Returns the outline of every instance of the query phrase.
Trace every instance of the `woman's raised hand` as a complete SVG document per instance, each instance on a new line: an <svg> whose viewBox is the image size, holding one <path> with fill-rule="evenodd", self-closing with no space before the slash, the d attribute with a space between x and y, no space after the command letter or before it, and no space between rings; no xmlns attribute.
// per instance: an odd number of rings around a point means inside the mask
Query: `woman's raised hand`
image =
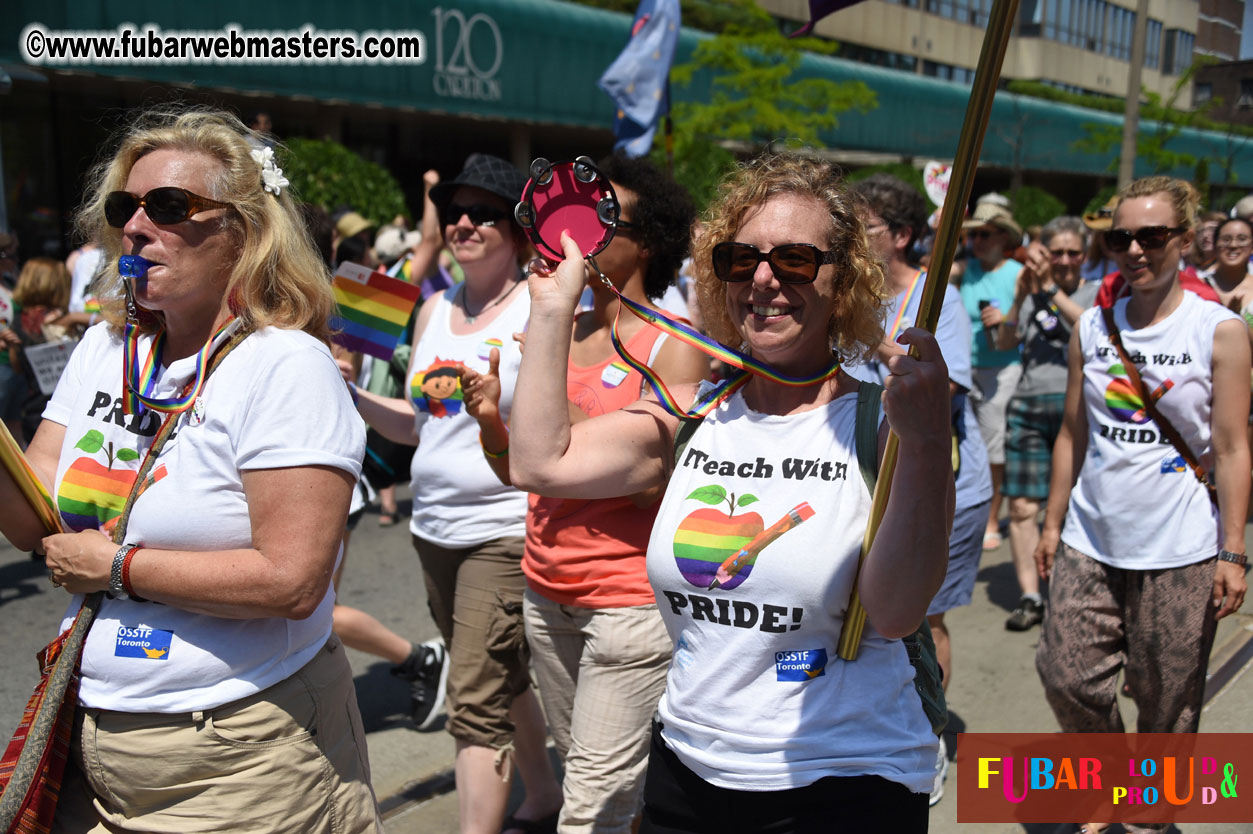
<svg viewBox="0 0 1253 834"><path fill-rule="evenodd" d="M541 258L532 259L529 265L528 286L533 308L538 306L563 311L573 310L586 286L586 269L582 253L577 244L567 232L563 231L560 240L565 259L555 266Z"/></svg>

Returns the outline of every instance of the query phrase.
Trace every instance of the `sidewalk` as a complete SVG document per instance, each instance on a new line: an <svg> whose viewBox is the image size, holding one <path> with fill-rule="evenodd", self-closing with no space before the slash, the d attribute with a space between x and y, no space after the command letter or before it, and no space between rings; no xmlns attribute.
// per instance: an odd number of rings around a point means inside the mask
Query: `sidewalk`
<svg viewBox="0 0 1253 834"><path fill-rule="evenodd" d="M1019 598L1007 545L984 554L971 606L951 611L947 619L954 646L954 670L948 696L951 713L947 739L952 759L958 732L1050 732L1058 729L1037 677L1033 661L1041 630L1017 633L1004 630L1004 620ZM454 834L457 830L457 797L451 779L453 744L444 732L419 734L400 725L369 733L370 756L388 834ZM1253 614L1238 614L1221 621L1210 665L1211 681L1201 731L1253 732L1253 676L1248 671L1253 642ZM932 833L1020 834L1024 829L1016 825L959 825L956 821L957 797L955 773L951 770L943 800L931 810ZM1234 834L1251 830L1247 825L1187 825L1186 834ZM1074 830L1073 826L1031 826L1029 834L1056 834ZM1134 704L1124 700L1122 713L1129 726L1134 724ZM372 688L373 678L357 679L359 694ZM363 714L370 708L362 697Z"/></svg>

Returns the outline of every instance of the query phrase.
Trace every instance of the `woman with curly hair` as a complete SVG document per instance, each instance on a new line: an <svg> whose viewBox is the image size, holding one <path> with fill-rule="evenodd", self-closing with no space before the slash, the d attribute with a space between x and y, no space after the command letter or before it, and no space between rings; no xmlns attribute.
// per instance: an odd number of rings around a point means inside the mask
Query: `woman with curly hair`
<svg viewBox="0 0 1253 834"><path fill-rule="evenodd" d="M27 454L34 470L55 498L66 533L41 539L51 582L72 596L62 628L69 627L86 596L107 591L84 643L76 723L53 831L171 831L360 832L380 830L351 672L332 625L332 574L364 448L364 431L327 346L327 321L334 307L329 281L271 151L254 151L254 134L228 114L199 109L143 113L131 122L112 157L97 168L78 222L83 237L102 240L106 262L103 322L89 329L64 371ZM3 534L22 550L40 545L40 526L6 477L0 480Z"/></svg>
<svg viewBox="0 0 1253 834"><path fill-rule="evenodd" d="M662 489L656 488L634 494L595 500L529 496L526 547L521 566L527 578L524 613L538 687L551 735L564 765L563 797L557 831L627 834L639 810L648 750L650 723L665 683L672 647L648 581L644 557ZM613 155L600 163L600 171L613 185L621 210L615 237L596 258L599 271L587 269L593 308L574 317L564 404L576 422L632 405L642 393L643 376L620 361L609 336L619 309L615 294L599 279L602 273L623 296L652 309L671 284L687 250L694 209L684 188L647 159ZM667 385L693 384L708 376L708 363L701 352L628 315L618 320L618 335L631 354L648 361ZM466 409L480 421L485 447L505 445L508 436L496 402L500 388L498 378L470 373L465 376ZM487 458L507 484L510 466L504 457Z"/></svg>
<svg viewBox="0 0 1253 834"><path fill-rule="evenodd" d="M603 498L666 487L647 550L648 575L675 649L655 724L646 779L643 832L826 831L832 824L898 831L925 831L938 744L913 689L914 672L899 638L915 631L944 575L954 487L949 459L947 373L934 338L908 329L900 341L917 346L919 357L893 356L883 404L901 443L900 465L879 535L856 582L869 619L858 660L845 664L836 653L872 499L859 473L854 437L859 383L840 370L840 362L869 355L882 339L883 275L852 202L831 164L793 155L769 155L747 164L725 181L694 251L697 288L707 327L718 340L739 345L779 373L807 381L795 386L757 375L711 410L676 457L674 440L681 421L652 397L572 426L566 414L550 405L564 394L574 310L586 276L574 242L563 237L566 259L554 272L531 275L532 316L514 403L511 475L520 487L548 496ZM690 407L704 388L691 383L672 390L681 406Z"/></svg>

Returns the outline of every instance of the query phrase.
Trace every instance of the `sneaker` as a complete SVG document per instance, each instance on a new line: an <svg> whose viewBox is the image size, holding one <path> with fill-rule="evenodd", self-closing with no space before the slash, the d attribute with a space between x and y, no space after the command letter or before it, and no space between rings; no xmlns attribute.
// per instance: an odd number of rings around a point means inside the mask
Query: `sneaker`
<svg viewBox="0 0 1253 834"><path fill-rule="evenodd" d="M946 744L942 735L939 739L939 746L936 764L936 772L932 790L929 797L929 806L934 806L940 801L944 794L944 784L949 766Z"/></svg>
<svg viewBox="0 0 1253 834"><path fill-rule="evenodd" d="M435 639L414 645L408 658L400 665L391 670L392 674L410 682L411 698L411 714L417 730L425 730L434 722L444 702L446 681L448 672L447 652L441 640Z"/></svg>
<svg viewBox="0 0 1253 834"><path fill-rule="evenodd" d="M1026 631L1042 622L1044 614L1044 603L1024 597L1006 620L1005 629L1013 631Z"/></svg>

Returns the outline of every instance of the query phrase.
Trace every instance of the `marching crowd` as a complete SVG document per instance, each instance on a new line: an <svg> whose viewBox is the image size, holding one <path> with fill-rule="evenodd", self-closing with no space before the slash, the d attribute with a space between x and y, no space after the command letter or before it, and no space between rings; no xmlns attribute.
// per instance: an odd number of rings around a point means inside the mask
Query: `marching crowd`
<svg viewBox="0 0 1253 834"><path fill-rule="evenodd" d="M42 257L16 263L16 238L0 234L0 415L55 501L65 532L49 536L10 478L0 479L4 537L46 559L50 582L72 594L62 629L89 609L68 756L51 831L380 831L355 693L342 645L385 657L408 685L417 729L447 713L463 833L925 830L951 761L941 733L955 645L944 614L970 602L981 556L1007 533L1021 598L1004 627L1043 630L1035 665L1064 732L1122 732L1118 681L1138 705L1138 732L1196 732L1215 622L1243 604L1250 482L1253 194L1228 214L1208 211L1194 186L1165 176L1133 181L1091 214L1058 217L1024 232L1004 196L983 194L962 224L963 245L932 334L916 327L937 220L917 187L883 173L850 183L839 167L812 157L773 152L742 162L701 214L670 175L648 161L613 154L595 166L617 195L615 234L593 261L565 234L560 262L540 260L514 211L528 178L505 159L473 152L452 180L427 172L420 230L375 225L347 206L333 215L299 203L274 156L275 141L226 113L184 108L143 113L92 176L76 221L85 246L66 264ZM409 479L414 499L409 528L439 638L418 645L334 598L352 529L377 493L384 524L396 522L395 485ZM385 269L421 287L421 302L392 361L363 358L333 344L331 274L344 262ZM43 391L26 351L59 340L78 340L54 391ZM893 480L871 548L861 553L889 431L896 436ZM867 617L852 660L836 649L860 609ZM520 807L506 808L515 769L526 790ZM563 765L559 781L545 750L550 735Z"/></svg>

